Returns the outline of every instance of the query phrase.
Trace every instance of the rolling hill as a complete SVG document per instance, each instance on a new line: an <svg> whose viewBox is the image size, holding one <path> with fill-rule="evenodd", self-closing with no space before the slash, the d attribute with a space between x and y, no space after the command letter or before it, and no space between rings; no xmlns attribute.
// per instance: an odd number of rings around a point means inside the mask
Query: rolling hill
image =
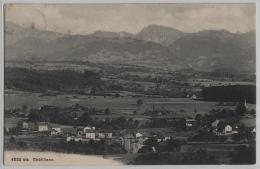
<svg viewBox="0 0 260 169"><path fill-rule="evenodd" d="M255 37L254 32L252 32L241 34L237 34L231 33L227 31L221 30L218 31L214 30L209 30L203 31L197 33L193 33L187 34L183 36L174 42L168 47L177 59L181 60L190 67L195 69L204 70L215 70L224 69L244 71L255 71Z"/></svg>

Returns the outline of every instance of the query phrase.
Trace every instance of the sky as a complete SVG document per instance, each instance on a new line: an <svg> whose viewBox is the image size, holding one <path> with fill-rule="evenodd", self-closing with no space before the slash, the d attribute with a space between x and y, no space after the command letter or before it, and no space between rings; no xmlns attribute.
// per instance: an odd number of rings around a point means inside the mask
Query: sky
<svg viewBox="0 0 260 169"><path fill-rule="evenodd" d="M255 4L73 4L51 4L47 5L41 4L5 4L5 21L16 23L25 27L31 27L33 23L37 29L54 31L63 33L80 34L89 34L99 30L116 32L125 31L132 33L138 33L143 28L151 24L161 25L175 28L184 32L197 32L203 30L213 29L215 30L224 29L233 32L245 32L255 30Z"/></svg>

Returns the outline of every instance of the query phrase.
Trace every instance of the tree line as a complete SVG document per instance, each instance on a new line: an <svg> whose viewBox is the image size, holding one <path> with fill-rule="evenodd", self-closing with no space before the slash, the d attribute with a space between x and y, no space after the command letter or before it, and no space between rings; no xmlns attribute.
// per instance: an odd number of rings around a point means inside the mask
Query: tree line
<svg viewBox="0 0 260 169"><path fill-rule="evenodd" d="M202 89L202 96L204 100L209 101L220 101L225 102L223 101L232 102L244 102L245 100L249 103L255 104L256 102L256 86L254 85L232 85L228 86L222 86L206 87Z"/></svg>

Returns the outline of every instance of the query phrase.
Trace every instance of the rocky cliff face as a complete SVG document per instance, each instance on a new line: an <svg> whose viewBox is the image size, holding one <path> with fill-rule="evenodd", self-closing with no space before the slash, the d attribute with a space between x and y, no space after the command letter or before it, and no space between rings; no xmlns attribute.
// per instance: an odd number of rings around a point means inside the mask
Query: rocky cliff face
<svg viewBox="0 0 260 169"><path fill-rule="evenodd" d="M155 25L151 25L142 29L137 35L138 38L146 41L150 41L158 43L164 46L168 46L169 45L182 36L184 33L180 31L173 28L163 26Z"/></svg>

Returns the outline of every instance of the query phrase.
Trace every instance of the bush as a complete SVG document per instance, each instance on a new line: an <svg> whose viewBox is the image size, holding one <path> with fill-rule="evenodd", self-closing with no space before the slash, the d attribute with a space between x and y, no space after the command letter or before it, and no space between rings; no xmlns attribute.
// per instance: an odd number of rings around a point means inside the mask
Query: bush
<svg viewBox="0 0 260 169"><path fill-rule="evenodd" d="M140 99L138 99L137 102L138 105L142 105L143 103L144 102Z"/></svg>

